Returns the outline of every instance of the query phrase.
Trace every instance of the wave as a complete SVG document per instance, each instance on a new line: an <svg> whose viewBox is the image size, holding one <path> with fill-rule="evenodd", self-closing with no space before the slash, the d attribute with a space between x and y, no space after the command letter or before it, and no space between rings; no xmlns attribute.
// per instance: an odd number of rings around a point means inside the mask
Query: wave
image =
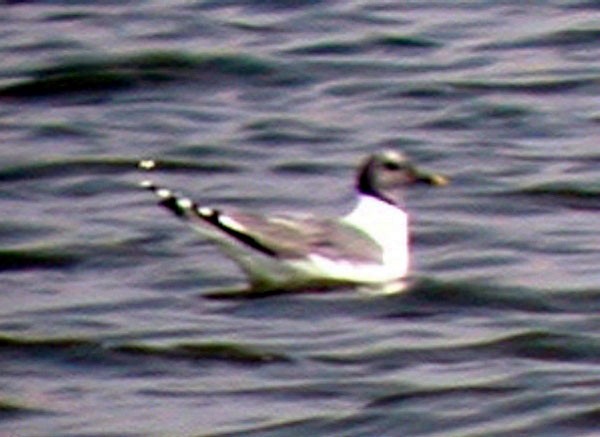
<svg viewBox="0 0 600 437"><path fill-rule="evenodd" d="M44 359L93 366L135 364L142 358L147 366L152 360L179 361L221 361L236 364L256 365L274 363L291 362L290 358L284 354L273 352L257 347L225 342L217 342L179 343L168 346L155 346L133 343L115 345L99 340L81 337L57 338L25 338L5 335L0 337L0 350L5 358L17 356L21 359L30 359L36 360Z"/></svg>
<svg viewBox="0 0 600 437"><path fill-rule="evenodd" d="M49 67L37 69L28 72L32 78L18 81L0 88L0 98L25 99L66 95L118 91L136 88L147 88L154 87L159 83L193 83L199 86L216 86L231 85L232 81L241 81L251 84L271 86L288 86L306 82L307 77L295 69L293 70L282 63L243 54L194 54L178 52L151 52L123 56L74 60Z"/></svg>
<svg viewBox="0 0 600 437"><path fill-rule="evenodd" d="M600 209L600 190L597 184L593 184L582 182L564 182L558 181L531 185L499 195L502 196L529 198L541 203L563 207L576 210L596 210Z"/></svg>
<svg viewBox="0 0 600 437"><path fill-rule="evenodd" d="M117 174L129 171L138 171L139 160L120 158L84 158L80 159L61 159L8 166L0 170L0 182L16 182L26 180L33 180L59 178L78 175L101 174ZM242 171L241 167L223 162L222 160L200 161L176 160L167 158L156 162L156 170L163 171L205 173L209 174L222 173L238 173Z"/></svg>
<svg viewBox="0 0 600 437"><path fill-rule="evenodd" d="M440 44L432 40L419 37L391 34L387 34L354 41L339 41L329 40L314 44L300 46L286 51L286 53L294 55L325 55L329 56L336 55L351 55L362 54L374 51L386 51L413 50L418 49L422 50L439 48Z"/></svg>

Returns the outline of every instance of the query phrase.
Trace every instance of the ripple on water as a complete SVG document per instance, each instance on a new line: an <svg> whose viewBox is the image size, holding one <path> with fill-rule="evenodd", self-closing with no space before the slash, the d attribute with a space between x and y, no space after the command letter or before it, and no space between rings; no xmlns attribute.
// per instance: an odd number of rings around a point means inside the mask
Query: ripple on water
<svg viewBox="0 0 600 437"><path fill-rule="evenodd" d="M38 181L42 179L63 178L78 175L95 175L133 173L138 171L139 160L120 158L81 158L83 159L59 160L49 160L31 164L30 163L6 167L0 170L0 182L16 182L24 180L33 180ZM213 174L218 173L234 173L242 171L240 166L224 162L220 160L202 161L197 161L162 159L156 163L156 170ZM139 172L141 178L143 173Z"/></svg>
<svg viewBox="0 0 600 437"><path fill-rule="evenodd" d="M288 86L305 82L308 79L296 70L291 70L283 64L242 54L233 55L209 54L198 55L175 52L151 52L115 58L80 60L31 71L32 79L26 79L0 88L0 98L22 99L116 91L135 88L153 87L161 83L187 83L230 86L233 80L243 81L253 84L276 86Z"/></svg>
<svg viewBox="0 0 600 437"><path fill-rule="evenodd" d="M142 359L145 367L153 367L157 364L172 362L206 363L219 362L240 365L256 365L292 362L291 358L282 353L269 351L256 346L250 346L237 343L213 342L179 343L167 346L156 346L140 343L132 343L116 344L115 340L105 341L85 337L51 338L40 337L34 338L27 338L11 336L0 336L0 350L4 356L1 360L10 361L18 358L24 362L28 360L34 361L45 360L61 365L72 364L88 367L114 367L122 369L129 364L139 363ZM86 371L81 366L80 371Z"/></svg>
<svg viewBox="0 0 600 437"><path fill-rule="evenodd" d="M480 46L481 49L523 49L553 47L558 48L564 47L572 49L576 46L596 46L600 41L600 29L569 29L550 32L538 36L528 37L506 42L497 42Z"/></svg>
<svg viewBox="0 0 600 437"><path fill-rule="evenodd" d="M30 415L45 414L51 413L48 409L48 411L41 409L36 406L32 405L28 405L20 402L16 402L9 399L4 399L0 398L0 421L4 420L20 418L24 416L26 417Z"/></svg>
<svg viewBox="0 0 600 437"><path fill-rule="evenodd" d="M35 269L67 269L76 266L81 262L81 258L77 254L66 251L60 248L47 248L37 247L39 248L17 249L0 249L0 271L28 270Z"/></svg>
<svg viewBox="0 0 600 437"><path fill-rule="evenodd" d="M307 45L287 50L285 53L293 55L328 56L367 54L374 51L399 52L405 53L412 50L416 56L422 50L434 49L442 45L434 41L424 38L409 36L388 34L390 35L382 35L356 41L336 41L328 40L315 44Z"/></svg>
<svg viewBox="0 0 600 437"><path fill-rule="evenodd" d="M567 182L549 182L547 183L534 185L522 188L512 193L507 194L510 196L518 196L532 199L543 204L584 211L588 210L593 211L600 209L600 190L597 184L589 183Z"/></svg>

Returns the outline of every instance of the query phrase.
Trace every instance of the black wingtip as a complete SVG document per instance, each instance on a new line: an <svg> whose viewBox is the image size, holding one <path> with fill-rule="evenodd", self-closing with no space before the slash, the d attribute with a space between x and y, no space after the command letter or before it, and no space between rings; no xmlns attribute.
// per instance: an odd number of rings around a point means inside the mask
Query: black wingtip
<svg viewBox="0 0 600 437"><path fill-rule="evenodd" d="M188 199L183 197L181 198L172 193L169 189L163 188L158 186L149 180L145 180L140 183L141 187L152 192L160 199L159 204L167 209L177 216L180 217L184 217L187 210L194 208L195 204Z"/></svg>
<svg viewBox="0 0 600 437"><path fill-rule="evenodd" d="M178 196L168 189L155 185L151 180L145 180L140 183L141 187L154 193L159 199L159 205L167 209L180 218L190 220L198 219L211 224L238 241L253 248L258 251L269 256L276 257L276 252L262 243L256 238L233 226L229 223L224 223L224 218L219 210L207 207L200 207L194 202L188 198Z"/></svg>
<svg viewBox="0 0 600 437"><path fill-rule="evenodd" d="M171 196L160 201L159 204L164 207L170 211L175 215L179 217L185 217L185 209L182 208L178 201L176 197Z"/></svg>
<svg viewBox="0 0 600 437"><path fill-rule="evenodd" d="M140 187L146 189L150 191L155 192L158 188L152 181L148 180L144 180L139 183L139 185Z"/></svg>

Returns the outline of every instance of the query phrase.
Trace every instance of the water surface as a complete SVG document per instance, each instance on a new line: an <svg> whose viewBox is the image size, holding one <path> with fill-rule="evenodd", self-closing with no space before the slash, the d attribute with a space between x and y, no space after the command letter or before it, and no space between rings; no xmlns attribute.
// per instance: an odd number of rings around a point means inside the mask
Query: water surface
<svg viewBox="0 0 600 437"><path fill-rule="evenodd" d="M0 212L0 434L15 436L302 436L576 436L595 435L600 425L600 281L598 247L600 100L600 15L595 1L491 2L307 1L96 1L5 1L0 16ZM412 217L415 286L405 295L374 297L343 290L327 294L291 294L258 299L208 300L210 292L238 286L244 279L232 263L162 210L137 184L145 176L135 166L140 158L159 160L153 179L210 205L337 215L351 207L353 169L364 155L384 147L398 147L426 167L447 173L454 182L443 190L414 190L407 195Z"/></svg>

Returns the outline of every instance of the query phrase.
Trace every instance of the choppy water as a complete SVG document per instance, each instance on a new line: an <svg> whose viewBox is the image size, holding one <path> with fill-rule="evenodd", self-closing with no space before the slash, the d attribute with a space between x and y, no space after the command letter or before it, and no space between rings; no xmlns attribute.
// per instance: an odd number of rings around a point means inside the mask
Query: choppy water
<svg viewBox="0 0 600 437"><path fill-rule="evenodd" d="M600 4L595 0L430 2L301 0L101 1L4 1L0 15L0 436L289 436L592 436L600 430L600 149ZM235 267L157 206L149 194L138 189L137 159L150 157L163 161L155 179L213 205L340 214L350 206L352 169L364 154L385 146L398 147L429 168L440 170L454 179L451 187L411 193L416 285L408 295L369 298L346 290L323 295L288 295L250 300L208 300L205 294L243 281Z"/></svg>

